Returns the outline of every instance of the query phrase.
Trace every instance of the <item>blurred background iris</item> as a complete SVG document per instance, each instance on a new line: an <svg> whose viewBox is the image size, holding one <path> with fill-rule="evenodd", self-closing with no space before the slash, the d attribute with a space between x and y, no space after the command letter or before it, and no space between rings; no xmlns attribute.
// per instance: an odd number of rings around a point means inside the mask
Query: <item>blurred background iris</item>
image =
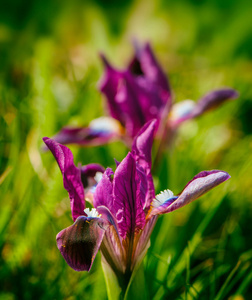
<svg viewBox="0 0 252 300"><path fill-rule="evenodd" d="M103 71L98 52L104 52L113 65L123 68L133 55L132 39L150 42L159 61L170 80L175 101L190 99L196 100L210 90L225 87L232 87L240 92L240 99L230 102L198 119L186 123L181 127L173 148L165 154L160 168L155 173L156 192L168 188L178 193L187 181L201 170L220 169L227 171L232 176L230 180L188 207L160 218L152 236L151 245L145 260L145 278L150 299L251 299L252 265L252 190L251 186L252 162L252 22L252 2L248 0L237 1L231 0L132 1L98 0L80 1L2 0L0 4L0 223L0 299L106 299L106 288L98 254L90 273L78 273L69 268L58 251L55 241L56 233L71 224L70 211L67 194L63 188L61 174L50 153L41 153L41 137L54 135L63 125L85 125L94 118L104 114L104 100L96 87ZM120 161L128 151L122 143L118 142L106 146L90 148L70 147L75 156L75 162L84 164L95 162L114 168L113 157Z"/></svg>

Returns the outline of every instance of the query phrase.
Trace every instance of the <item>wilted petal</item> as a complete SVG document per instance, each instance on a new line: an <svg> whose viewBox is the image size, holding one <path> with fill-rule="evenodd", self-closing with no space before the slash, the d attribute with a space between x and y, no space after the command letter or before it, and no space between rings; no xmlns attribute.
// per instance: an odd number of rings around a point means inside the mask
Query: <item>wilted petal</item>
<svg viewBox="0 0 252 300"><path fill-rule="evenodd" d="M60 144L49 138L45 137L43 140L54 156L58 164L63 176L63 180L64 188L68 191L70 200L70 204L72 213L72 217L75 222L77 217L84 214L83 210L84 210L85 206L84 201L84 191L81 179L81 170L74 165L73 157L72 153L69 148Z"/></svg>
<svg viewBox="0 0 252 300"><path fill-rule="evenodd" d="M104 235L105 231L108 227L108 223L104 220L100 218L93 218L81 216L76 219L74 224L58 233L57 237L56 237L58 249L59 249L62 255L70 267L77 271L89 271L92 265L94 259L98 251Z"/></svg>
<svg viewBox="0 0 252 300"><path fill-rule="evenodd" d="M164 202L163 204L158 207L153 207L150 213L150 216L160 214L167 213L175 210L195 200L216 186L230 178L229 174L223 171L214 170L212 171L205 171L201 172L194 177L185 187L178 197L173 197Z"/></svg>
<svg viewBox="0 0 252 300"><path fill-rule="evenodd" d="M90 122L89 126L85 127L74 127L76 128L66 127L62 128L60 132L56 134L53 138L56 141L62 144L78 144L84 146L95 146L102 145L115 140L119 138L122 132L122 129L119 123L115 120L111 118L105 117L94 119L94 120Z"/></svg>
<svg viewBox="0 0 252 300"><path fill-rule="evenodd" d="M140 176L137 171L135 160L130 152L119 165L115 172L113 184L113 191L114 201L113 205L116 212L117 210L117 214L116 216L119 228L119 233L123 239L126 237L127 233L131 235L140 230L144 228L145 222L145 216L142 204L145 200L140 198L145 196L140 192L141 186Z"/></svg>

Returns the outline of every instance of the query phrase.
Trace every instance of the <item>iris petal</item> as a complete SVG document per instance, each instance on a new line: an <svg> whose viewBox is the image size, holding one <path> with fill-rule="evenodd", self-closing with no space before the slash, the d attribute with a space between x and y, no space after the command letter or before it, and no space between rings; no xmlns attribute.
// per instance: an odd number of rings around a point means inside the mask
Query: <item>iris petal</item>
<svg viewBox="0 0 252 300"><path fill-rule="evenodd" d="M142 186L141 183L141 176L138 171L136 167L136 163L131 153L130 152L119 165L115 172L113 186L113 191L114 201L113 205L115 210L117 213L116 217L118 222L119 230L121 236L124 240L128 232L131 236L137 231L143 229L145 222L145 216L142 204L145 200L140 198L145 196L141 191Z"/></svg>
<svg viewBox="0 0 252 300"><path fill-rule="evenodd" d="M102 206L106 206L109 210L113 212L114 211L113 207L113 203L112 188L111 176L113 173L111 169L109 168L107 168L103 174L102 178L99 182L95 190L94 194L93 203L94 207Z"/></svg>
<svg viewBox="0 0 252 300"><path fill-rule="evenodd" d="M173 211L186 205L195 200L207 192L221 183L229 179L230 175L223 171L215 170L210 171L205 171L201 172L194 177L185 187L178 197L174 197L165 202L161 205L152 209L149 216L153 216L154 215L167 213Z"/></svg>
<svg viewBox="0 0 252 300"><path fill-rule="evenodd" d="M172 110L171 115L171 123L176 126L185 121L199 116L204 113L210 110L219 106L224 102L228 100L235 99L239 96L238 92L236 90L229 88L225 88L227 89L223 89L215 90L210 92L204 96L197 102L193 102L190 100L186 100L177 104L175 104ZM184 110L183 108L184 105Z"/></svg>
<svg viewBox="0 0 252 300"><path fill-rule="evenodd" d="M151 157L151 153L154 135L157 126L157 122L156 120L152 120L145 124L134 139L132 146L132 152L136 161L144 170L147 177L147 184L148 186L146 190L147 194L146 201L144 205L144 209L145 207L148 209L153 198L155 194L153 179L151 173L151 164L152 166Z"/></svg>
<svg viewBox="0 0 252 300"><path fill-rule="evenodd" d="M116 70L109 64L106 58L102 54L102 59L105 66L105 74L100 85L100 89L105 95L107 99L108 107L111 116L120 121L122 125L126 128L127 135L132 138L134 137L145 123L155 118L159 119L163 118L163 112L166 106L170 107L171 95L169 85L165 75L154 56L149 44L147 44L142 48L136 49L136 55L133 59L133 61L127 69L123 71ZM138 69L136 73L134 72Z"/></svg>
<svg viewBox="0 0 252 300"><path fill-rule="evenodd" d="M108 227L108 223L104 220L100 218L88 218L83 216L79 216L76 220L74 224L58 233L56 239L58 248L66 261L71 268L77 271L89 271L93 263L93 261L97 253L103 238L105 231Z"/></svg>
<svg viewBox="0 0 252 300"><path fill-rule="evenodd" d="M68 191L70 200L70 204L72 213L72 217L75 222L77 217L84 214L83 210L84 210L85 206L84 201L84 191L81 179L81 170L74 165L72 152L67 147L60 144L51 139L44 137L43 140L54 156L57 162L62 173L63 177L64 188Z"/></svg>
<svg viewBox="0 0 252 300"><path fill-rule="evenodd" d="M224 102L231 99L235 99L239 96L238 92L232 89L228 88L226 89L222 89L213 91L209 93L204 96L198 101L196 106L192 113L192 117L196 117L207 111L220 105Z"/></svg>
<svg viewBox="0 0 252 300"><path fill-rule="evenodd" d="M86 127L65 127L53 137L54 140L62 144L78 144L84 146L95 146L102 145L115 140L119 138L122 130L120 124L115 120L111 118L106 117L102 117L94 120Z"/></svg>
<svg viewBox="0 0 252 300"><path fill-rule="evenodd" d="M139 70L138 74L142 74L152 82L158 84L164 90L165 90L170 93L170 89L166 74L163 71L160 65L155 57L153 52L149 43L146 43L143 47L139 46L137 42L134 43L136 53L134 58L133 58L129 68L133 73L134 74L134 70L138 69Z"/></svg>

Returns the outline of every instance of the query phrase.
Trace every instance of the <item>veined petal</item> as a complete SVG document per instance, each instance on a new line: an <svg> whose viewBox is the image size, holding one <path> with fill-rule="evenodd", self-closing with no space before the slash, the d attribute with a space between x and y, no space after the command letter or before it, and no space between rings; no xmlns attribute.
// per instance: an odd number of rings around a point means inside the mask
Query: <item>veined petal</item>
<svg viewBox="0 0 252 300"><path fill-rule="evenodd" d="M146 170L146 169L150 170L151 168L151 153L153 141L154 133L156 129L157 120L152 120L145 124L134 139L132 146L132 152L135 157L137 162Z"/></svg>
<svg viewBox="0 0 252 300"><path fill-rule="evenodd" d="M111 118L105 117L94 119L94 120L90 122L89 126L85 127L65 127L53 137L54 140L62 144L78 144L84 146L95 146L102 145L115 140L119 138L122 132L122 128L119 122Z"/></svg>
<svg viewBox="0 0 252 300"><path fill-rule="evenodd" d="M205 171L201 172L194 177L185 187L178 197L173 197L169 199L159 206L153 207L149 215L150 216L167 213L175 210L186 205L195 200L207 192L221 183L229 179L230 175L223 171L215 170L210 171Z"/></svg>
<svg viewBox="0 0 252 300"><path fill-rule="evenodd" d="M108 227L108 223L104 220L100 218L96 218L80 216L76 220L74 224L58 233L56 239L58 248L66 261L71 268L77 271L89 271L93 263L93 261L97 253L103 238L105 231Z"/></svg>
<svg viewBox="0 0 252 300"><path fill-rule="evenodd" d="M148 209L151 202L155 194L153 179L151 173L151 152L153 141L155 131L157 127L157 123L156 120L152 120L145 124L134 139L132 147L132 153L135 158L135 159L139 165L143 168L147 177L147 186L148 186L146 190L147 194L146 201L143 207Z"/></svg>
<svg viewBox="0 0 252 300"><path fill-rule="evenodd" d="M118 224L120 236L124 239L127 234L132 235L143 228L145 224L145 216L142 204L145 200L140 198L142 194L140 190L141 186L140 176L136 167L136 163L131 153L130 152L119 165L115 172L113 183L114 208L117 212L116 216Z"/></svg>
<svg viewBox="0 0 252 300"><path fill-rule="evenodd" d="M143 230L134 242L135 249L134 258L132 264L132 269L141 262L145 255L150 245L150 236L153 230L157 220L157 216L153 216L153 217L146 221L146 224Z"/></svg>
<svg viewBox="0 0 252 300"><path fill-rule="evenodd" d="M51 139L44 137L43 140L54 156L58 164L63 176L63 180L64 188L68 191L70 200L70 204L72 213L72 217L75 222L77 217L84 214L85 203L84 202L84 191L81 179L81 170L74 165L73 157L72 153L69 148L58 143Z"/></svg>

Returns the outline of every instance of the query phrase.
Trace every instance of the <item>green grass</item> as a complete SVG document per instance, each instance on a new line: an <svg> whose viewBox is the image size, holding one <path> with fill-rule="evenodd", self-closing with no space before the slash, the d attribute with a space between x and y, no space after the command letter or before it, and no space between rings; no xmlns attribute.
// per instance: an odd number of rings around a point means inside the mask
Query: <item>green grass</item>
<svg viewBox="0 0 252 300"><path fill-rule="evenodd" d="M151 238L151 246L144 261L146 289L149 299L250 299L252 279L251 177L252 171L252 124L251 53L252 45L249 33L251 29L250 15L252 8L249 0L241 4L235 1L157 1L155 5L141 1L123 1L120 6L116 1L64 1L60 3L35 0L22 3L11 1L11 11L4 7L0 12L0 178L0 299L107 299L105 282L98 253L91 271L79 273L69 268L61 256L56 246L55 237L60 230L71 224L71 220L68 196L63 187L60 172L51 154L41 152L42 136L52 136L65 124L85 125L94 118L103 114L103 100L97 89L97 83L102 73L102 68L98 55L99 50L105 52L114 64L123 67L132 54L130 40L133 36L151 41L156 54L170 79L176 101L187 99L197 99L209 90L224 86L233 87L240 92L240 99L225 104L220 108L182 126L173 147L164 156L154 175L157 193L167 187L177 193L200 170L222 169L230 173L231 179L187 207L159 218ZM74 154L75 162L84 164L95 162L114 167L114 158L121 160L128 151L122 143L118 142L104 147L86 148L70 147Z"/></svg>

